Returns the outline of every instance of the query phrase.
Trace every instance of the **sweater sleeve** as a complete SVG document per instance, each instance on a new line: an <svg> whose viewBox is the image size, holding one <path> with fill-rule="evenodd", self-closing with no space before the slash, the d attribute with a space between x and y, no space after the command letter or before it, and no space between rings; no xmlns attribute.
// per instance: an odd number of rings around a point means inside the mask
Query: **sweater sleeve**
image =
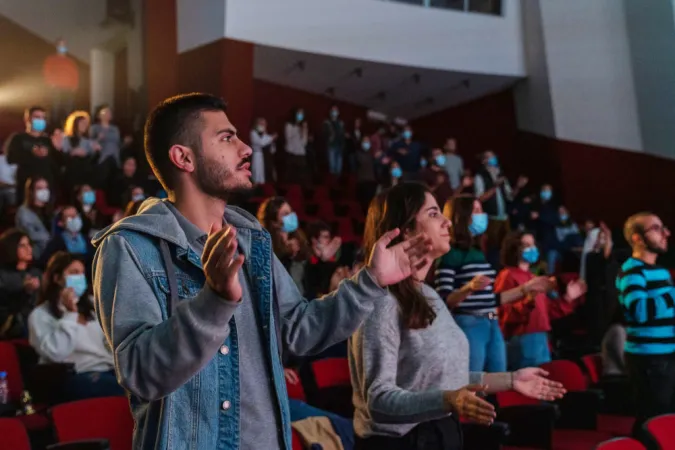
<svg viewBox="0 0 675 450"><path fill-rule="evenodd" d="M527 323L529 316L536 304L533 298L527 297L523 299L507 304L500 304L499 315L499 319L500 325L505 336L511 336L515 330L524 323ZM495 293L499 294L519 286L518 282L510 273L507 269L503 269L498 275L494 287Z"/></svg>
<svg viewBox="0 0 675 450"><path fill-rule="evenodd" d="M444 407L443 391L437 390L414 392L403 389L397 385L398 354L400 343L400 320L396 301L392 297L377 302L376 308L363 325L352 337L350 356L351 370L355 371L362 393L363 399L374 421L381 423L417 423L441 418L448 414Z"/></svg>
<svg viewBox="0 0 675 450"><path fill-rule="evenodd" d="M28 320L29 334L29 341L31 345L40 356L48 360L56 363L65 361L73 352L75 348L78 328L78 313L73 312L65 313L62 318L58 319L53 318L44 308L37 308L30 315Z"/></svg>

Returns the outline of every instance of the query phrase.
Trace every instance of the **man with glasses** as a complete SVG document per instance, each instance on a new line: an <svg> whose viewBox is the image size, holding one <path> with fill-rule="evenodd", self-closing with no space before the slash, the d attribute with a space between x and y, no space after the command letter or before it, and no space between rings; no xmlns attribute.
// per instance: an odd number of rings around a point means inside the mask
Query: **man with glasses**
<svg viewBox="0 0 675 450"><path fill-rule="evenodd" d="M624 225L624 235L632 249L632 256L622 266L617 281L620 305L623 309L627 334L624 350L631 385L635 393L637 413L633 434L639 438L644 421L658 415L675 412L675 290L670 273L664 268L656 264L658 256L667 252L670 232L663 224L659 217L650 213L639 213L629 218Z"/></svg>

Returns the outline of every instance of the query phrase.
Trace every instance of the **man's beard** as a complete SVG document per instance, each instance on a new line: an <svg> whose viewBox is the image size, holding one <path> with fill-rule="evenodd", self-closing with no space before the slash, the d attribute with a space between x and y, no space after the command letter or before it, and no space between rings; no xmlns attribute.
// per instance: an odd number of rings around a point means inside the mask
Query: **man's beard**
<svg viewBox="0 0 675 450"><path fill-rule="evenodd" d="M646 249L652 253L654 253L658 255L662 255L666 253L667 253L667 249L664 249L657 246L652 243L649 239L644 236L643 235L643 240L645 244Z"/></svg>
<svg viewBox="0 0 675 450"><path fill-rule="evenodd" d="M230 199L231 195L236 193L245 192L251 189L251 185L236 185L228 186L228 183L235 183L235 171L227 167L222 167L217 164L210 163L201 155L197 155L196 160L195 180L201 191L210 196L216 198L226 201Z"/></svg>

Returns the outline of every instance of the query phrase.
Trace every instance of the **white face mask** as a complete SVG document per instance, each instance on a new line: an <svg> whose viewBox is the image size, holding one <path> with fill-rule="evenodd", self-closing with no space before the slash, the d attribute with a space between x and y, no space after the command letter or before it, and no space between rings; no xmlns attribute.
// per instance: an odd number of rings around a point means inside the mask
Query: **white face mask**
<svg viewBox="0 0 675 450"><path fill-rule="evenodd" d="M42 203L48 203L50 199L50 193L49 189L39 189L35 191L35 200Z"/></svg>

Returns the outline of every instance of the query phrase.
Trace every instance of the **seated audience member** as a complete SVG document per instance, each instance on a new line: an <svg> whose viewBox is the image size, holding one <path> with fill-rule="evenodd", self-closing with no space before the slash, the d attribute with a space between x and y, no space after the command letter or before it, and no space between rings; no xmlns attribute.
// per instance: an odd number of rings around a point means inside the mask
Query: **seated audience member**
<svg viewBox="0 0 675 450"><path fill-rule="evenodd" d="M574 311L579 299L586 291L586 284L581 280L569 282L563 295L555 295L555 299L544 293L528 295L522 300L507 305L501 304L499 318L501 328L507 341L507 357L509 368L513 370L529 366L538 366L551 360L548 342L548 333L551 329L551 321ZM499 293L523 287L535 277L529 269L539 260L539 252L532 234L525 232L512 232L505 241L502 252L502 262L505 268L498 274L493 291ZM550 293L556 290L555 279L549 279L549 285L545 291Z"/></svg>
<svg viewBox="0 0 675 450"><path fill-rule="evenodd" d="M106 343L103 332L95 316L94 306L91 300L85 275L85 265L75 256L65 252L58 252L49 261L44 277L44 285L42 289L38 307L29 315L29 341L40 357L41 363L73 363L75 371L64 387L68 398L74 400L104 396L124 395L124 391L117 382L113 370L113 356Z"/></svg>
<svg viewBox="0 0 675 450"><path fill-rule="evenodd" d="M15 219L15 223L17 228L27 234L33 246L33 257L37 260L40 258L48 242L51 238L50 232L52 215L51 196L50 186L45 178L34 178L26 181L24 198L24 202L18 209Z"/></svg>
<svg viewBox="0 0 675 450"><path fill-rule="evenodd" d="M317 298L331 291L330 287L332 275L338 267L337 263L342 242L340 237L333 237L329 226L325 222L318 221L309 225L307 235L311 244L312 253L306 266L305 279L305 295L310 298Z"/></svg>
<svg viewBox="0 0 675 450"><path fill-rule="evenodd" d="M450 179L446 169L446 156L441 149L433 149L427 167L422 170L421 178L435 197L439 205L445 205L447 201L451 198L453 191L450 185Z"/></svg>
<svg viewBox="0 0 675 450"><path fill-rule="evenodd" d="M287 270L293 279L301 294L305 295L305 277L307 261L310 255L310 249L305 235L299 227L299 223L297 215L283 197L270 197L261 204L258 210L257 219L270 234L274 253Z"/></svg>
<svg viewBox="0 0 675 450"><path fill-rule="evenodd" d="M17 164L8 164L6 154L4 153L4 149L0 149L0 217L6 217L8 210L16 204L16 180Z"/></svg>
<svg viewBox="0 0 675 450"><path fill-rule="evenodd" d="M97 180L95 168L99 159L101 147L98 142L89 138L89 127L90 121L88 112L82 111L76 111L68 116L65 125L62 151L65 158L64 165L64 178L66 185L67 192L69 193L73 191L74 186L85 184L94 184Z"/></svg>
<svg viewBox="0 0 675 450"><path fill-rule="evenodd" d="M40 286L41 272L33 266L33 252L31 243L27 235L17 229L11 229L0 235L0 339L27 338L27 319L30 312L36 304L37 297Z"/></svg>
<svg viewBox="0 0 675 450"><path fill-rule="evenodd" d="M142 186L143 183L138 172L137 160L131 155L122 161L122 171L113 176L111 182L108 186L106 192L106 199L108 204L115 207L122 208L126 205L125 196L132 186Z"/></svg>
<svg viewBox="0 0 675 450"><path fill-rule="evenodd" d="M568 255L581 252L583 248L583 238L577 225L571 219L568 211L564 206L560 206L558 210L558 215L559 221L555 227L555 240L552 246L547 253L547 268L549 276L556 272L557 262L562 261Z"/></svg>
<svg viewBox="0 0 675 450"><path fill-rule="evenodd" d="M76 188L74 199L74 204L82 219L83 224L82 229L82 233L88 240L101 229L107 225L107 222L96 206L96 193L90 185L85 184Z"/></svg>
<svg viewBox="0 0 675 450"><path fill-rule="evenodd" d="M124 199L122 206L125 207L131 202L143 201L147 198L143 187L133 185L128 188L127 192L123 195Z"/></svg>
<svg viewBox="0 0 675 450"><path fill-rule="evenodd" d="M381 161L390 161L388 164L389 169L385 178L383 182L377 187L376 194L382 193L388 189L399 184L402 180L403 173L401 168L398 162L391 160L387 157L383 157Z"/></svg>
<svg viewBox="0 0 675 450"><path fill-rule="evenodd" d="M93 258L93 247L90 242L89 238L82 233L82 229L83 221L76 208L72 205L68 205L63 207L57 215L57 232L48 243L41 257L39 266L44 268L55 253L65 251L80 258L88 268Z"/></svg>

